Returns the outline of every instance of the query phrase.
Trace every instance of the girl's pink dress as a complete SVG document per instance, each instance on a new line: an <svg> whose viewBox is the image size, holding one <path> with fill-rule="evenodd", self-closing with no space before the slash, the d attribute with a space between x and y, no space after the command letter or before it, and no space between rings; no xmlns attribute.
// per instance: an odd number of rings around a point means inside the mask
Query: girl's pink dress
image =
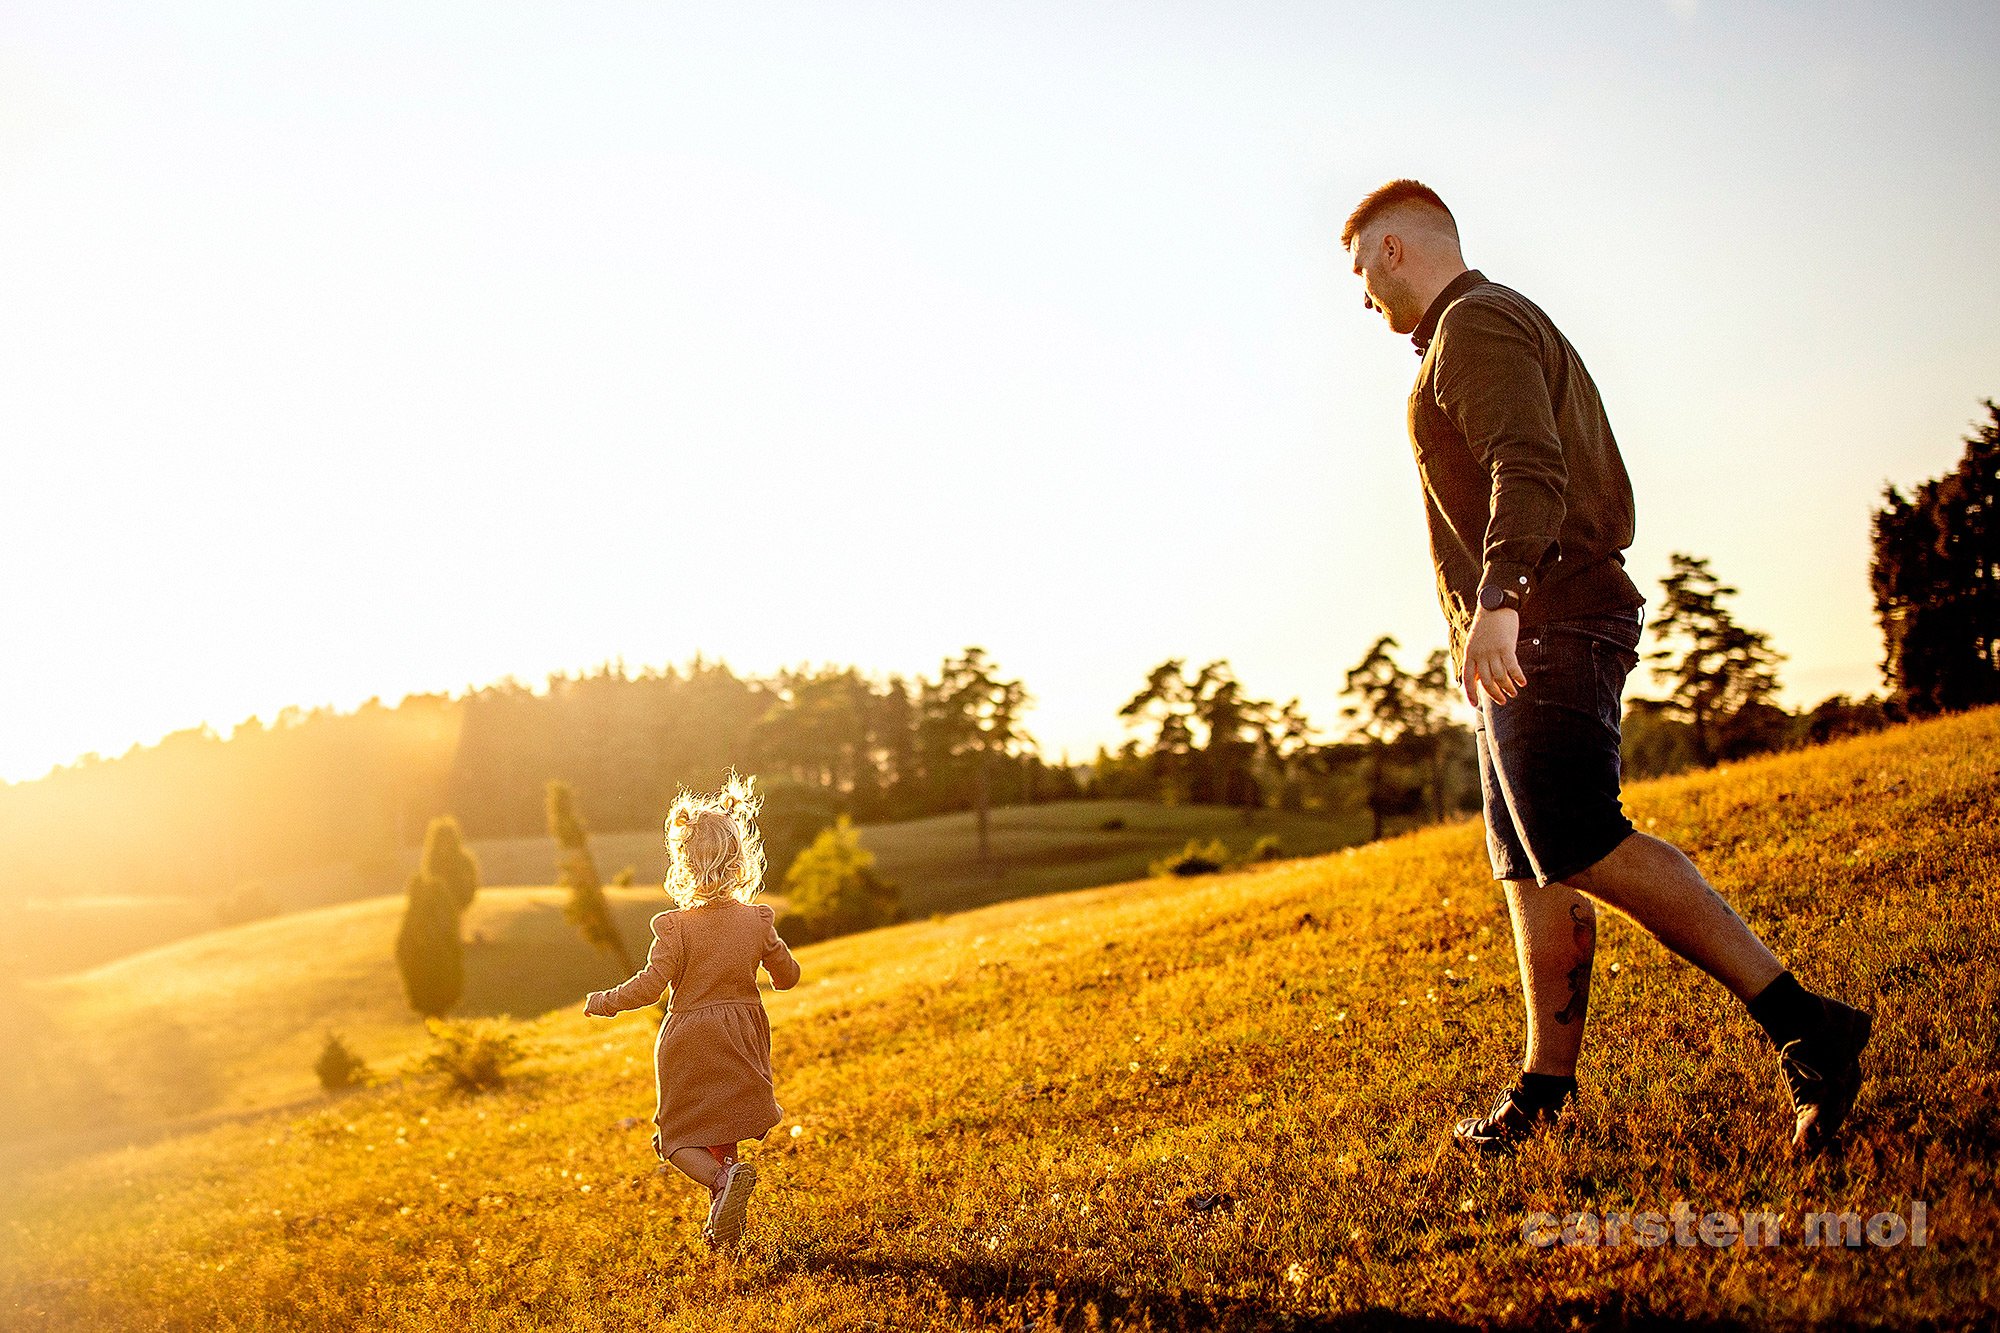
<svg viewBox="0 0 2000 1333"><path fill-rule="evenodd" d="M782 1109L774 1099L768 1019L761 1002L756 973L761 963L777 990L789 989L799 981L800 967L775 930L773 908L726 899L716 903L662 913L652 918L653 941L646 966L623 984L601 994L603 1006L620 1011L648 1006L670 991L670 1006L656 1043L657 1127L655 1146L663 1160L681 1147L704 1147L762 1138L782 1119Z"/></svg>

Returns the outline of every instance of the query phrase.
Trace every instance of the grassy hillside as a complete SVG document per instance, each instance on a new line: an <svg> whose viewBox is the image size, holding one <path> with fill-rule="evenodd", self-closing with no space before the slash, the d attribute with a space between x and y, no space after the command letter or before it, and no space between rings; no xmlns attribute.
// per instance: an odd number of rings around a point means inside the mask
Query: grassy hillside
<svg viewBox="0 0 2000 1333"><path fill-rule="evenodd" d="M0 1031L11 1057L10 1076L0 1082L0 1124L17 1140L85 1126L94 1133L119 1125L146 1126L175 1117L270 1106L317 1092L312 1066L328 1029L338 1029L370 1061L401 1059L427 1038L405 1002L392 953L402 907L400 899L379 898L207 933L70 976L0 990ZM483 889L465 918L467 980L459 1014L534 1016L623 978L619 964L587 946L562 916L563 893L553 888ZM611 893L615 912L636 955L643 958L649 916L667 905L658 889Z"/></svg>
<svg viewBox="0 0 2000 1333"><path fill-rule="evenodd" d="M529 1028L540 1054L506 1091L462 1099L418 1077L323 1105L60 1165L22 1166L1 1211L0 1307L13 1327L770 1328L1339 1327L1396 1313L1442 1327L1663 1321L1988 1326L2000 1312L2000 1114L2000 711L1990 711L1633 789L1638 822L1688 848L1808 983L1866 1003L1878 1014L1872 1068L1840 1160L1801 1168L1780 1152L1788 1117L1769 1049L1736 1005L1625 922L1604 924L1581 1106L1565 1130L1502 1162L1469 1159L1445 1142L1451 1117L1483 1106L1518 1057L1518 991L1504 913L1472 823L1238 876L1092 889L893 928L804 950L805 985L769 999L786 1126L760 1151L767 1180L741 1257L715 1258L698 1246L695 1193L650 1171L648 1023L555 1014ZM1532 1247L1520 1239L1528 1212L1671 1208L1783 1213L1793 1243L1772 1249ZM1925 1201L1931 1242L1922 1249L1806 1250L1795 1243L1806 1210L1907 1211Z"/></svg>
<svg viewBox="0 0 2000 1333"><path fill-rule="evenodd" d="M312 1065L328 1030L337 1030L370 1061L400 1059L424 1043L425 1032L404 1003L392 956L401 898L370 899L207 932L68 976L0 989L0 1035L8 1036L22 1077L0 1078L0 1126L22 1141L88 1124L92 1131L288 1103L317 1091ZM997 810L992 830L995 870L979 867L971 815L949 816L869 829L865 838L903 888L906 911L920 916L962 905L1144 876L1148 861L1194 837L1221 837L1241 851L1266 833L1279 836L1287 850L1321 852L1338 841L1338 826L1308 817L1261 812L1248 824L1238 812L1213 807L1169 808L1137 802L1097 802ZM562 892L551 888L488 888L467 917L467 987L458 1014L533 1017L623 976L615 962L587 948L561 915ZM642 956L648 918L667 904L655 887L613 894L629 943ZM101 903L95 928L143 944L138 932L155 923L145 900ZM545 839L480 846L500 874L525 873L548 851ZM604 856L639 834L594 839Z"/></svg>

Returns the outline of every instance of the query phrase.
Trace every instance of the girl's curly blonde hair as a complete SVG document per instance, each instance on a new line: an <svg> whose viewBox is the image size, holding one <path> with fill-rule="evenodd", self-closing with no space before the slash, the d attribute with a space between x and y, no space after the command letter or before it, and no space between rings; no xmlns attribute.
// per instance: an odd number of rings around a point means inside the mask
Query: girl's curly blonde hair
<svg viewBox="0 0 2000 1333"><path fill-rule="evenodd" d="M730 898L749 903L760 890L767 862L755 821L763 800L753 792L754 778L742 778L732 772L721 790L711 796L681 791L664 823L668 863L665 890L680 908L700 906Z"/></svg>

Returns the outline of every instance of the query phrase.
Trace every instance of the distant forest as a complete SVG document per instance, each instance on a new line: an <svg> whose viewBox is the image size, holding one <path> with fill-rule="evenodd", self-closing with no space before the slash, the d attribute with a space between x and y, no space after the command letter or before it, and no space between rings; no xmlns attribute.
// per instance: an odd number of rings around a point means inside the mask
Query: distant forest
<svg viewBox="0 0 2000 1333"><path fill-rule="evenodd" d="M759 774L772 820L808 822L805 838L840 812L870 822L971 808L983 787L992 804L1075 797L1078 777L1039 759L1012 720L1027 697L973 650L947 661L935 679L874 678L852 668L830 667L753 679L709 661L629 673L619 665L550 678L540 691L512 680L457 696L413 695L393 707L373 700L352 712L288 709L267 726L253 717L223 737L207 727L180 732L114 759L87 758L37 781L0 786L0 875L13 895L220 894L248 881L336 863L358 863L371 881L392 880L399 851L419 843L432 816L452 813L470 838L543 835L545 783L555 777L570 783L589 826L600 831L656 827L679 787L715 788L731 768Z"/></svg>

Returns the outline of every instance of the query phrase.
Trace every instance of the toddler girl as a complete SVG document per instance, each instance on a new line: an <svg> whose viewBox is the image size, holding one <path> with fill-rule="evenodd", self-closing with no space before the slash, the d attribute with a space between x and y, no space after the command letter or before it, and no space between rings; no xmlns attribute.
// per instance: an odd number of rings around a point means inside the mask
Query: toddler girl
<svg viewBox="0 0 2000 1333"><path fill-rule="evenodd" d="M757 969L761 962L777 990L789 989L799 981L800 967L775 930L773 908L751 902L761 885L766 862L754 821L760 803L749 781L733 776L713 798L682 793L665 824L669 867L665 887L678 908L653 917L648 965L621 985L588 996L584 1013L600 1018L652 1004L671 988L671 1000L656 1045L657 1128L653 1143L660 1157L711 1191L711 1205L703 1235L714 1244L730 1245L740 1237L757 1170L736 1156L739 1140L763 1138L782 1118L773 1093L768 1020L759 997Z"/></svg>

